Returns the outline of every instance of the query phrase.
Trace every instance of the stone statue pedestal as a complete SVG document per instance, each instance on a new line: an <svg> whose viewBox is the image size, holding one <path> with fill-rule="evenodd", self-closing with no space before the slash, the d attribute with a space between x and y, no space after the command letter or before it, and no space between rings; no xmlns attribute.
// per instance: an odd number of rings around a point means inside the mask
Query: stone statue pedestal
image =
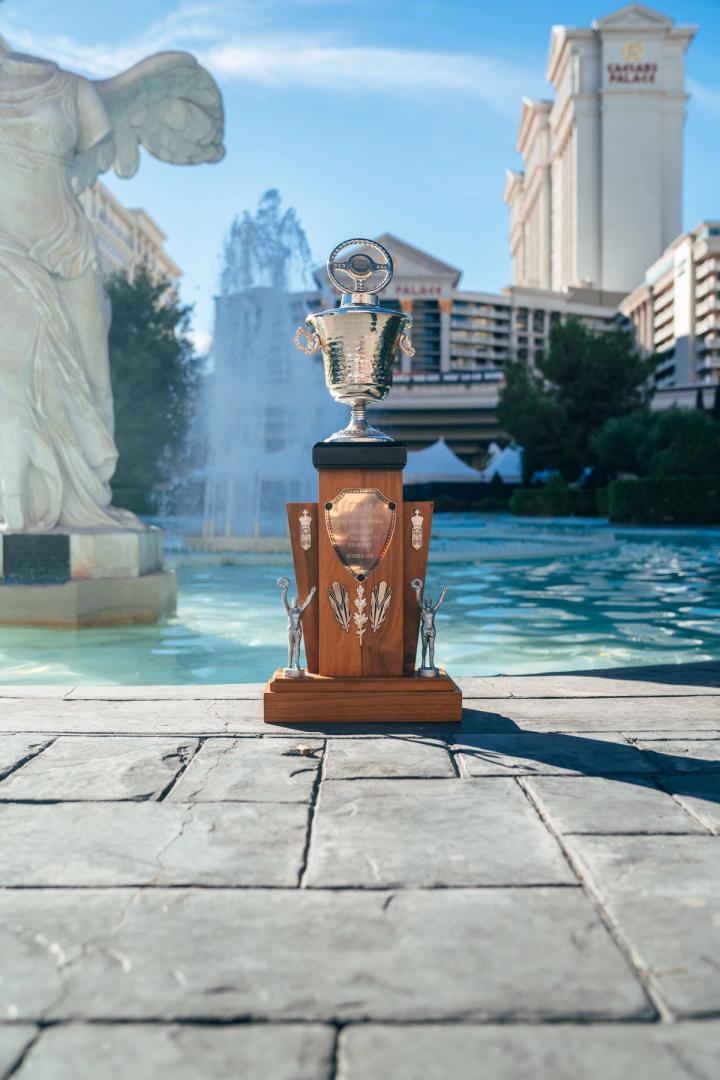
<svg viewBox="0 0 720 1080"><path fill-rule="evenodd" d="M0 533L0 625L63 627L71 628L153 622L174 613L176 605L176 585L174 572L163 571L163 532L154 526L140 529L59 528L43 532L24 531Z"/></svg>

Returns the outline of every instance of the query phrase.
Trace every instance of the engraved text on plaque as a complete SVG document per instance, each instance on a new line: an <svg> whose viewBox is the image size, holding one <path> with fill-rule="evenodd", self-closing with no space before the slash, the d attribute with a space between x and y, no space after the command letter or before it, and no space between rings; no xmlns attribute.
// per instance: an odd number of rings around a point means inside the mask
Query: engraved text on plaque
<svg viewBox="0 0 720 1080"><path fill-rule="evenodd" d="M394 530L397 510L395 504L389 500L377 489L344 489L330 502L325 504L325 515L329 538L340 561L358 581L364 581L378 565L388 549Z"/></svg>

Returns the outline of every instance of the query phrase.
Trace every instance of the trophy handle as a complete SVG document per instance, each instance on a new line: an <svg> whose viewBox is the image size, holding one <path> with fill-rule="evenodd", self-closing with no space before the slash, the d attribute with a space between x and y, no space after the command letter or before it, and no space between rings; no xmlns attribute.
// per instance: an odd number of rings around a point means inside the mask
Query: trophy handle
<svg viewBox="0 0 720 1080"><path fill-rule="evenodd" d="M409 335L405 333L402 333L398 341L398 345L402 352L410 358L414 357L416 349L413 346Z"/></svg>
<svg viewBox="0 0 720 1080"><path fill-rule="evenodd" d="M293 340L295 347L300 351L310 356L317 351L320 343L317 333L311 333L306 327L302 326L297 328L294 335Z"/></svg>

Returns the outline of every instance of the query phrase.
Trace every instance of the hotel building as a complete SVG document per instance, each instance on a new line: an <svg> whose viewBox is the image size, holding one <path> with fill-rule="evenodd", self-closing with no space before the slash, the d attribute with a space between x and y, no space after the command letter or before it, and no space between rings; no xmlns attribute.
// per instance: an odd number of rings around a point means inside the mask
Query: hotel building
<svg viewBox="0 0 720 1080"><path fill-rule="evenodd" d="M660 358L656 372L657 389L654 402L660 407L674 403L690 406L694 404L698 387L714 386L720 378L720 221L705 221L692 231L678 236L648 269L641 284L622 300L619 310L633 325L637 342L646 353L657 353Z"/></svg>
<svg viewBox="0 0 720 1080"><path fill-rule="evenodd" d="M152 277L164 277L176 286L183 272L164 250L166 235L144 209L127 209L111 193L102 182L97 182L94 186L85 190L79 197L84 210L95 231L102 271L105 277L120 271L132 275L141 264L145 264Z"/></svg>
<svg viewBox="0 0 720 1080"><path fill-rule="evenodd" d="M685 53L696 32L696 26L676 26L673 20L635 2L594 22L590 28L553 27L546 75L555 92L553 100L523 100L517 143L525 171L507 173L505 195L511 218L511 247L515 285L561 292L574 288L594 288L613 306L643 279L645 271L681 231L683 136L686 108Z"/></svg>
<svg viewBox="0 0 720 1080"><path fill-rule="evenodd" d="M594 330L608 329L627 319L643 349L663 353L654 405L693 404L698 386L714 386L720 375L720 304L718 298L720 227L707 221L692 233L680 235L685 112L685 54L697 30L634 2L584 28L553 27L546 75L555 92L552 100L523 100L517 142L525 169L507 173L504 197L509 207L513 284L499 295L459 290L460 271L389 235L379 238L396 260L396 279L387 291L388 301L412 312L417 355L410 361L403 357L392 396L382 405L384 426L414 447L442 434L457 453L478 465L489 440L500 434L495 415L504 359L511 357L533 363L548 349L550 327L573 314Z"/></svg>

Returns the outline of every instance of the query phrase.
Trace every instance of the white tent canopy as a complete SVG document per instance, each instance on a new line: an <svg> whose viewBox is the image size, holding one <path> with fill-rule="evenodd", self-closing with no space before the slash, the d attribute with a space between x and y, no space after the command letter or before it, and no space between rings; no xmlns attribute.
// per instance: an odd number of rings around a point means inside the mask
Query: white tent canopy
<svg viewBox="0 0 720 1080"><path fill-rule="evenodd" d="M484 469L477 474L480 481L491 482L496 475L505 483L522 483L522 449L512 444L502 449L494 442L489 445L489 456L488 461Z"/></svg>
<svg viewBox="0 0 720 1080"><path fill-rule="evenodd" d="M436 443L422 450L408 452L408 461L404 476L404 483L426 483L438 481L447 482L481 482L483 478L479 472L463 462L447 445L444 439L440 438Z"/></svg>

